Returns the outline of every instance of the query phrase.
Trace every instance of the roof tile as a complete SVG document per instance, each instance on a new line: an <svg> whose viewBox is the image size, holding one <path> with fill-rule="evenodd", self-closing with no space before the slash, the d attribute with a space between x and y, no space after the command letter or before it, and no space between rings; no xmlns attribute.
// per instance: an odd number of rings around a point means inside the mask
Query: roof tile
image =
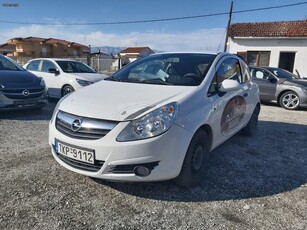
<svg viewBox="0 0 307 230"><path fill-rule="evenodd" d="M249 23L240 23L232 24L230 28L229 33L230 37L307 37L307 20L303 20L301 21L289 21L271 22Z"/></svg>

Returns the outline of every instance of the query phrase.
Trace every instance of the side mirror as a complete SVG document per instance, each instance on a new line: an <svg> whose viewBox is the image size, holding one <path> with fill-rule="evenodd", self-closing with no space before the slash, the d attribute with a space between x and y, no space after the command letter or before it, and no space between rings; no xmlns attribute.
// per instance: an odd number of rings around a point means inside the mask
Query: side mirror
<svg viewBox="0 0 307 230"><path fill-rule="evenodd" d="M239 82L235 80L227 79L222 82L219 90L222 92L235 91L241 88L241 86Z"/></svg>
<svg viewBox="0 0 307 230"><path fill-rule="evenodd" d="M50 73L54 73L55 75L59 75L60 74L59 70L58 70L54 68L49 68L48 71Z"/></svg>

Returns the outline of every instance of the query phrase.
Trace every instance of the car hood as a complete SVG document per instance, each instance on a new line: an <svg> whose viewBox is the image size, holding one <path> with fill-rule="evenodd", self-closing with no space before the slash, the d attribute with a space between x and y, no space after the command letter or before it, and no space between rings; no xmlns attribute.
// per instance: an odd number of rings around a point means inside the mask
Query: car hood
<svg viewBox="0 0 307 230"><path fill-rule="evenodd" d="M107 77L109 76L101 74L95 73L73 73L71 74L75 76L74 77L79 79L93 82L97 82L106 78Z"/></svg>
<svg viewBox="0 0 307 230"><path fill-rule="evenodd" d="M100 81L100 82L83 88L71 94L60 103L59 110L61 110L73 114L86 117L117 121L132 120L138 117L152 109L156 108L165 104L179 100L192 92L196 87L161 85L128 83L108 81Z"/></svg>
<svg viewBox="0 0 307 230"><path fill-rule="evenodd" d="M3 70L5 71L0 71L0 84L6 88L15 88L20 86L21 87L25 87L30 86L36 83L37 82L39 82L39 78L33 74L27 71L21 71Z"/></svg>
<svg viewBox="0 0 307 230"><path fill-rule="evenodd" d="M307 87L307 80L301 79L293 79L291 80L285 80L283 83L283 84L288 85L302 87Z"/></svg>

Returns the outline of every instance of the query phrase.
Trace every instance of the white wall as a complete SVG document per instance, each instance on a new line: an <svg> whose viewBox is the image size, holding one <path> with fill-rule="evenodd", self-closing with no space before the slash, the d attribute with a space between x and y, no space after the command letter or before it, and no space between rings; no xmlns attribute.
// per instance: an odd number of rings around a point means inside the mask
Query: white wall
<svg viewBox="0 0 307 230"><path fill-rule="evenodd" d="M230 54L231 53L243 52L250 51L271 51L270 62L269 66L274 67L278 67L280 52L294 52L296 53L295 57L294 68L298 70L301 76L307 77L307 38L303 39L288 39L282 38L278 39L252 38L236 38L232 39L229 39L228 44Z"/></svg>

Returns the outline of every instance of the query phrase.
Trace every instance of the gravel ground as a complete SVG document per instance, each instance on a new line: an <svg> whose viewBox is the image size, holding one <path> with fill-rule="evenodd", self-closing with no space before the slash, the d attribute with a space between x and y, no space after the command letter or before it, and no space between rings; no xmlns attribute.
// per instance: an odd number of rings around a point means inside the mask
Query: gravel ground
<svg viewBox="0 0 307 230"><path fill-rule="evenodd" d="M262 105L258 131L252 138L238 134L213 151L211 157L211 167L207 177L201 185L189 190L178 187L172 181L152 183L114 183L95 180L69 171L59 165L52 157L48 143L48 123L56 102L53 101L45 108L40 111L8 112L0 114L0 157L1 163L0 180L0 229L307 229L307 110L287 111L275 105Z"/></svg>

